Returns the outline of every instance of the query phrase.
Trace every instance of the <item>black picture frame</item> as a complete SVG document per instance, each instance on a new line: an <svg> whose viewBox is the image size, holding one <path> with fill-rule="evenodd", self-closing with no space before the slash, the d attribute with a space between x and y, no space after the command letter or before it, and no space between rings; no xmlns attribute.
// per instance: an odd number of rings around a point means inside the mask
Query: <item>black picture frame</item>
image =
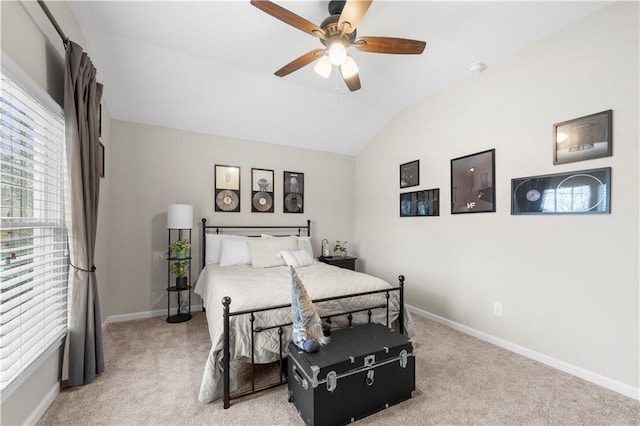
<svg viewBox="0 0 640 426"><path fill-rule="evenodd" d="M457 158L451 160L451 214L492 212L496 212L495 195L495 148Z"/></svg>
<svg viewBox="0 0 640 426"><path fill-rule="evenodd" d="M410 162L406 163L400 165L399 172L400 170L399 176L400 188L406 188L420 185L419 184L419 160L415 160Z"/></svg>
<svg viewBox="0 0 640 426"><path fill-rule="evenodd" d="M105 177L105 148L103 144L99 140L98 149L98 161L97 165L98 171L100 177L103 178Z"/></svg>
<svg viewBox="0 0 640 426"><path fill-rule="evenodd" d="M304 177L304 173L300 172L284 171L283 174L283 213L293 213L302 214L304 211L304 186L305 182Z"/></svg>
<svg viewBox="0 0 640 426"><path fill-rule="evenodd" d="M214 180L215 198L214 203L216 212L240 212L241 205L240 192L241 171L240 167L236 166L220 165L216 164L214 168Z"/></svg>
<svg viewBox="0 0 640 426"><path fill-rule="evenodd" d="M601 168L525 177L511 179L511 215L544 214L609 214L611 209L611 167Z"/></svg>
<svg viewBox="0 0 640 426"><path fill-rule="evenodd" d="M257 168L251 168L252 192L252 212L261 213L274 213L274 170Z"/></svg>
<svg viewBox="0 0 640 426"><path fill-rule="evenodd" d="M402 193L400 195L400 217L434 216L439 216L439 188Z"/></svg>
<svg viewBox="0 0 640 426"><path fill-rule="evenodd" d="M553 163L554 165L612 156L612 142L613 144L612 120L613 110L607 110L601 112L566 121L554 124L553 127Z"/></svg>

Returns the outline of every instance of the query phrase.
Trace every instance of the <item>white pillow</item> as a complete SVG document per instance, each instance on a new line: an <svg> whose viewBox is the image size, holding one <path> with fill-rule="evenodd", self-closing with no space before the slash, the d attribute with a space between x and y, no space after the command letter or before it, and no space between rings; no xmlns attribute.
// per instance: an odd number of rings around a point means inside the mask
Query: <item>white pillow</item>
<svg viewBox="0 0 640 426"><path fill-rule="evenodd" d="M265 238L253 239L249 241L251 252L252 266L256 268L261 268L286 265L283 258L279 255L281 251L293 251L298 250L297 236L291 237Z"/></svg>
<svg viewBox="0 0 640 426"><path fill-rule="evenodd" d="M309 254L311 258L315 258L314 254L313 249L311 242L311 237L307 236L301 236L296 238L298 238L298 249L300 250L304 250ZM282 238L280 237L276 237L272 235L265 234L261 234L261 238ZM290 236L293 237L295 236Z"/></svg>
<svg viewBox="0 0 640 426"><path fill-rule="evenodd" d="M219 265L221 266L244 265L251 264L251 253L249 247L249 243L247 239L232 239L228 238L221 241L221 255Z"/></svg>
<svg viewBox="0 0 640 426"><path fill-rule="evenodd" d="M205 238L206 250L205 265L216 264L220 262L221 254L221 243L223 239L246 239L249 237L237 235L226 234L206 233Z"/></svg>
<svg viewBox="0 0 640 426"><path fill-rule="evenodd" d="M307 252L311 258L311 259L315 258L311 241L311 237L306 236L300 236L302 237L298 237L298 244L299 250L303 250Z"/></svg>
<svg viewBox="0 0 640 426"><path fill-rule="evenodd" d="M314 261L307 251L303 250L299 250L297 251L281 251L280 254L288 266L293 266L294 268L307 266L312 265Z"/></svg>

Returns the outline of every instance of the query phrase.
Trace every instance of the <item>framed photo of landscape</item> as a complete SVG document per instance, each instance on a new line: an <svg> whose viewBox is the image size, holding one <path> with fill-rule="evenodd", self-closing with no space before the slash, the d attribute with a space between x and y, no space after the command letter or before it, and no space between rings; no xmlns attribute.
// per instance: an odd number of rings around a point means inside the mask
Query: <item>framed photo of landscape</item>
<svg viewBox="0 0 640 426"><path fill-rule="evenodd" d="M553 125L553 164L561 164L598 158L612 156L612 110L608 110L559 123Z"/></svg>

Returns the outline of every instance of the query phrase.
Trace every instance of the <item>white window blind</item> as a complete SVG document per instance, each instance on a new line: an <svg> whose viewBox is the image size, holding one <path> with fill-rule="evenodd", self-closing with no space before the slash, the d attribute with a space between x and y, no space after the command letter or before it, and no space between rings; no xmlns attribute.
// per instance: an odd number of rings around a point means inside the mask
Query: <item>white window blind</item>
<svg viewBox="0 0 640 426"><path fill-rule="evenodd" d="M1 198L0 207L1 235L0 258L0 394L5 392L11 384L17 382L24 372L53 345L58 343L66 332L68 254L64 210L64 191L63 186L65 165L64 122L61 108L41 89L32 83L15 64L8 68L4 54L0 90L0 176Z"/></svg>

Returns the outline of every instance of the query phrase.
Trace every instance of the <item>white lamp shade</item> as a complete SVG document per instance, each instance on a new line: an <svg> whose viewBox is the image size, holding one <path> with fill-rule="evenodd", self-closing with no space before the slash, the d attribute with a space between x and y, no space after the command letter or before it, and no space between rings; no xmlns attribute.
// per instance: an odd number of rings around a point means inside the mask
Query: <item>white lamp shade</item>
<svg viewBox="0 0 640 426"><path fill-rule="evenodd" d="M315 72L325 78L328 78L331 72L333 66L332 65L331 61L328 56L324 55L316 64L314 68Z"/></svg>
<svg viewBox="0 0 640 426"><path fill-rule="evenodd" d="M168 207L167 214L167 229L192 229L193 225L193 206L184 204L173 204Z"/></svg>
<svg viewBox="0 0 640 426"><path fill-rule="evenodd" d="M347 79L351 77L352 77L358 73L358 67L355 61L349 56L348 55L345 59L345 60L341 66L341 72L343 76L343 78Z"/></svg>
<svg viewBox="0 0 640 426"><path fill-rule="evenodd" d="M335 40L329 47L328 55L333 65L338 65L336 66L342 65L347 56L345 44L340 40Z"/></svg>

